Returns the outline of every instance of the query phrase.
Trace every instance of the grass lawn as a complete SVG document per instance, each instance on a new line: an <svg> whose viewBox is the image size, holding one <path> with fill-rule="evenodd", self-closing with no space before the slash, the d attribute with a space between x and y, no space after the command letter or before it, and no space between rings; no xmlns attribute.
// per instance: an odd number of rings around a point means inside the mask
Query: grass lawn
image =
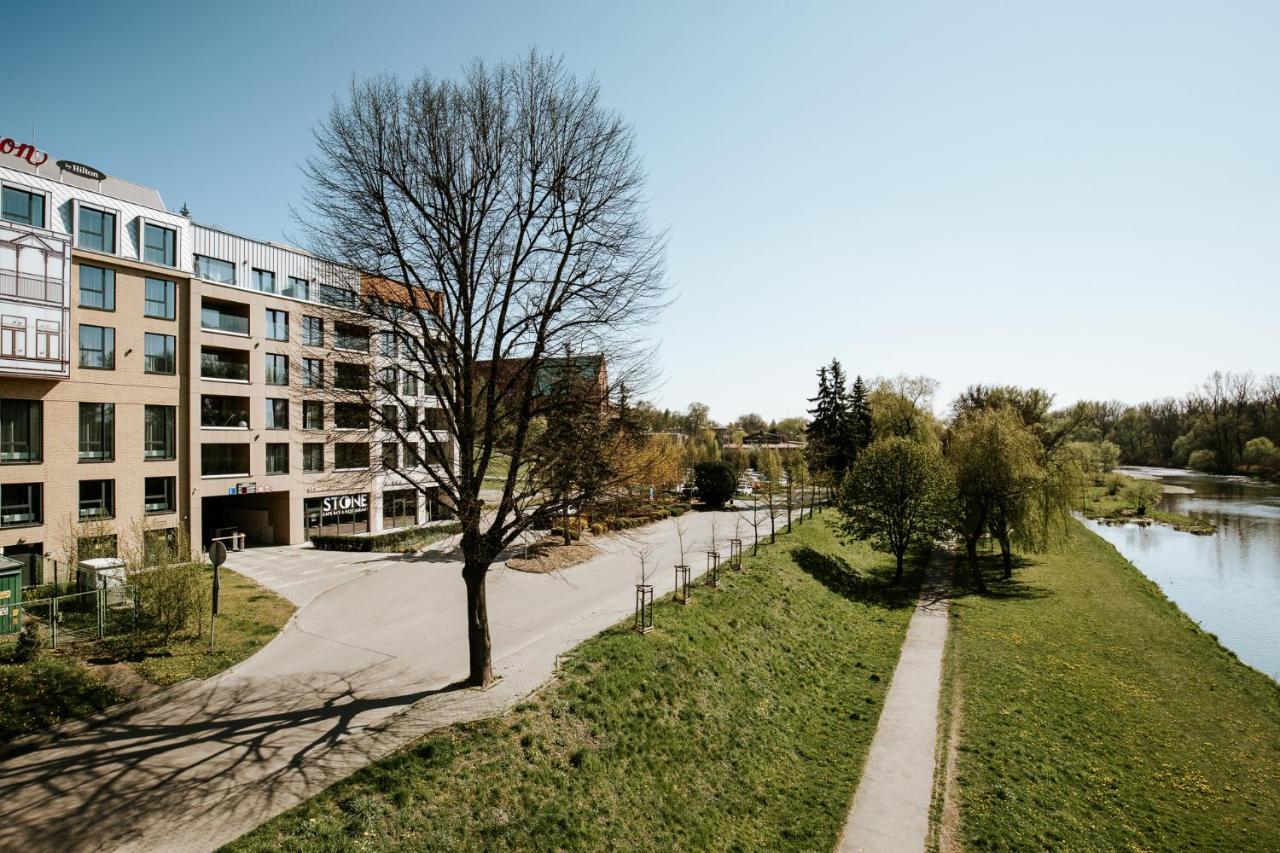
<svg viewBox="0 0 1280 853"><path fill-rule="evenodd" d="M0 741L6 741L18 736L101 711L119 701L119 695L89 668L79 661L47 653L35 661L23 664L0 664Z"/></svg>
<svg viewBox="0 0 1280 853"><path fill-rule="evenodd" d="M234 850L465 849L832 849L844 823L912 610L919 572L901 589L890 588L892 561L861 546L840 544L831 526L836 514L828 511L747 561L746 574L726 573L718 591L698 585L692 605L658 604L655 632L642 637L619 625L580 645L566 661L563 676L503 717L443 729L374 764L232 844Z"/></svg>
<svg viewBox="0 0 1280 853"><path fill-rule="evenodd" d="M295 609L289 601L230 569L223 567L220 572L220 604L213 652L209 646L209 614L206 606L198 630L175 638L163 649L150 651L131 664L141 676L155 683L167 686L189 678L207 678L251 656L279 633ZM211 590L212 570L206 568L206 582Z"/></svg>
<svg viewBox="0 0 1280 853"><path fill-rule="evenodd" d="M971 849L1211 850L1278 850L1280 840L1280 685L1237 661L1165 598L1158 588L1101 539L1075 523L1065 552L1030 560L1009 583L991 579L991 597L961 595L954 602L947 674L961 701L956 793L959 803L959 839Z"/></svg>

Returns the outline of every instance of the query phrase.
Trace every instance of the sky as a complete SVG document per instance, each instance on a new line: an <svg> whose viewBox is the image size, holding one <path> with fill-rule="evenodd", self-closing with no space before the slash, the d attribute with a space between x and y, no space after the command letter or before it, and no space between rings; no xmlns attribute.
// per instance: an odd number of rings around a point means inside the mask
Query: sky
<svg viewBox="0 0 1280 853"><path fill-rule="evenodd" d="M654 329L663 379L650 398L675 410L701 400L721 422L751 411L773 418L804 413L818 366L838 357L851 375L925 374L940 381L939 407L971 382L1044 386L1063 404L1082 398L1136 401L1185 393L1214 369L1280 373L1280 97L1280 4L1269 2L614 3L224 2L216 3L25 3L5 9L6 84L0 92L0 135L28 139L51 153L160 190L171 210L187 203L194 219L262 239L295 240L304 179L298 166L313 149L312 128L353 79L379 74L455 76L470 59L515 59L534 46L599 82L606 103L631 122L648 172L649 222L668 233L668 269L675 301Z"/></svg>

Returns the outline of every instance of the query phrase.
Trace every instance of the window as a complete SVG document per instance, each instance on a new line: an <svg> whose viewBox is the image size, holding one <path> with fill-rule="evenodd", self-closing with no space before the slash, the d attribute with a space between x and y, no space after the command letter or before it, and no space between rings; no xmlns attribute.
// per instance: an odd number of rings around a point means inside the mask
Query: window
<svg viewBox="0 0 1280 853"><path fill-rule="evenodd" d="M345 323L334 323L333 327L334 341L334 347L338 349L352 350L364 352L369 352L369 330L363 327Z"/></svg>
<svg viewBox="0 0 1280 853"><path fill-rule="evenodd" d="M0 463L29 463L42 461L42 401L6 399L0 401Z"/></svg>
<svg viewBox="0 0 1280 853"><path fill-rule="evenodd" d="M265 382L269 385L283 386L288 384L288 361L286 356L278 354L266 354L265 359L266 373Z"/></svg>
<svg viewBox="0 0 1280 853"><path fill-rule="evenodd" d="M61 325L59 321L37 320L36 327L36 358L57 360L61 358Z"/></svg>
<svg viewBox="0 0 1280 853"><path fill-rule="evenodd" d="M144 316L157 319L172 320L176 318L176 284L172 281L147 277L145 281L145 293Z"/></svg>
<svg viewBox="0 0 1280 853"><path fill-rule="evenodd" d="M356 429L367 430L369 426L369 415L368 410L364 405L356 403L336 403L334 407L335 423L335 429Z"/></svg>
<svg viewBox="0 0 1280 853"><path fill-rule="evenodd" d="M20 483L0 485L0 527L10 527L37 524L42 523L42 483Z"/></svg>
<svg viewBox="0 0 1280 853"><path fill-rule="evenodd" d="M405 406L403 410L404 414L404 424L406 429L416 429L419 423L418 412L417 407L411 406Z"/></svg>
<svg viewBox="0 0 1280 853"><path fill-rule="evenodd" d="M437 431L445 431L449 429L447 416L444 410L439 408L425 408L424 413L423 424L427 429Z"/></svg>
<svg viewBox="0 0 1280 853"><path fill-rule="evenodd" d="M318 472L324 470L324 443L305 443L303 446L303 470L309 472Z"/></svg>
<svg viewBox="0 0 1280 853"><path fill-rule="evenodd" d="M310 299L310 284L308 280L292 276L288 276L283 295L294 297L300 299Z"/></svg>
<svg viewBox="0 0 1280 853"><path fill-rule="evenodd" d="M452 465L452 445L444 442L425 442L423 449L423 457L425 462L435 465L439 464Z"/></svg>
<svg viewBox="0 0 1280 853"><path fill-rule="evenodd" d="M262 292L275 293L276 289L274 272L267 271L254 268L252 271L252 288Z"/></svg>
<svg viewBox="0 0 1280 853"><path fill-rule="evenodd" d="M250 476L249 444L203 444L201 448L201 476Z"/></svg>
<svg viewBox="0 0 1280 853"><path fill-rule="evenodd" d="M416 442L408 441L403 444L403 451L402 455L405 467L410 468L419 467L421 462L418 456Z"/></svg>
<svg viewBox="0 0 1280 853"><path fill-rule="evenodd" d="M104 479L102 480L82 480L79 484L79 520L88 520L114 518L114 480Z"/></svg>
<svg viewBox="0 0 1280 853"><path fill-rule="evenodd" d="M288 417L289 411L287 399L266 399L264 429L288 429Z"/></svg>
<svg viewBox="0 0 1280 853"><path fill-rule="evenodd" d="M271 340L288 341L288 312L266 308L266 337Z"/></svg>
<svg viewBox="0 0 1280 853"><path fill-rule="evenodd" d="M337 443L335 447L335 469L368 469L370 462L370 448L368 443Z"/></svg>
<svg viewBox="0 0 1280 853"><path fill-rule="evenodd" d="M203 395L201 399L201 427L248 429L249 424L249 398L211 395Z"/></svg>
<svg viewBox="0 0 1280 853"><path fill-rule="evenodd" d="M167 513L176 511L176 477L146 477L144 483L144 510L147 515Z"/></svg>
<svg viewBox="0 0 1280 853"><path fill-rule="evenodd" d="M334 387L339 389L352 390L368 390L368 370L366 365L343 363L335 363L334 370Z"/></svg>
<svg viewBox="0 0 1280 853"><path fill-rule="evenodd" d="M380 351L383 356L393 358L398 356L397 338L393 332L383 332L379 334L380 346Z"/></svg>
<svg viewBox="0 0 1280 853"><path fill-rule="evenodd" d="M393 471L399 468L398 460L399 458L398 453L399 445L395 442L382 442L382 465L384 470Z"/></svg>
<svg viewBox="0 0 1280 853"><path fill-rule="evenodd" d="M312 346L323 346L324 341L323 324L323 319L318 317L308 316L302 317L302 344Z"/></svg>
<svg viewBox="0 0 1280 853"><path fill-rule="evenodd" d="M378 386L389 394L394 394L396 390L396 368L392 367L385 367L378 370L377 379Z"/></svg>
<svg viewBox="0 0 1280 853"><path fill-rule="evenodd" d="M78 208L78 222L77 245L82 248L115 254L116 249L115 243L116 235L116 215L111 212L81 205Z"/></svg>
<svg viewBox="0 0 1280 853"><path fill-rule="evenodd" d="M79 268L80 296L80 306L104 310L115 310L115 271L107 269L81 264Z"/></svg>
<svg viewBox="0 0 1280 853"><path fill-rule="evenodd" d="M303 387L314 388L319 388L323 387L323 360L312 358L304 358L302 362L302 374L301 378Z"/></svg>
<svg viewBox="0 0 1280 853"><path fill-rule="evenodd" d="M303 421L302 428L305 430L320 430L324 428L324 403L321 401L303 401Z"/></svg>
<svg viewBox="0 0 1280 853"><path fill-rule="evenodd" d="M287 474L289 470L288 443L273 443L266 445L266 474L270 475Z"/></svg>
<svg viewBox="0 0 1280 853"><path fill-rule="evenodd" d="M110 461L114 459L114 403L90 403L80 402L79 407L79 460L84 461Z"/></svg>
<svg viewBox="0 0 1280 853"><path fill-rule="evenodd" d="M201 377L207 379L232 380L246 383L249 379L249 373L248 352L244 351L214 348L202 348L201 355Z"/></svg>
<svg viewBox="0 0 1280 853"><path fill-rule="evenodd" d="M79 366L83 368L114 370L115 352L114 328L80 324L79 329Z"/></svg>
<svg viewBox="0 0 1280 853"><path fill-rule="evenodd" d="M248 306L243 304L204 299L201 304L201 328L206 330L241 335L249 335L249 319Z"/></svg>
<svg viewBox="0 0 1280 853"><path fill-rule="evenodd" d="M180 542L175 528L145 530L143 536L144 552L143 556L144 564L149 566L189 560L190 556L181 552L179 548Z"/></svg>
<svg viewBox="0 0 1280 853"><path fill-rule="evenodd" d="M176 230L151 223L144 223L144 260L148 262L166 266L176 266Z"/></svg>
<svg viewBox="0 0 1280 853"><path fill-rule="evenodd" d="M155 374L176 374L176 336L144 332L144 372Z"/></svg>
<svg viewBox="0 0 1280 853"><path fill-rule="evenodd" d="M401 393L405 396L416 396L418 393L418 385L417 376L407 370L403 370L401 380Z"/></svg>
<svg viewBox="0 0 1280 853"><path fill-rule="evenodd" d="M194 270L197 277L216 282L233 285L236 283L236 269L234 263L206 256L194 255Z"/></svg>
<svg viewBox="0 0 1280 853"><path fill-rule="evenodd" d="M27 339L27 321L24 317L7 315L0 318L0 355L11 356L25 356Z"/></svg>
<svg viewBox="0 0 1280 853"><path fill-rule="evenodd" d="M5 186L3 190L0 205L0 217L6 220L41 228L45 227L44 207L46 198L41 194L29 192L12 187Z"/></svg>
<svg viewBox="0 0 1280 853"><path fill-rule="evenodd" d="M394 430L398 424L398 417L399 411L395 405L391 404L385 404L381 406L380 413L382 425L385 429Z"/></svg>
<svg viewBox="0 0 1280 853"><path fill-rule="evenodd" d="M144 409L144 459L149 460L171 460L176 458L176 406L146 405Z"/></svg>

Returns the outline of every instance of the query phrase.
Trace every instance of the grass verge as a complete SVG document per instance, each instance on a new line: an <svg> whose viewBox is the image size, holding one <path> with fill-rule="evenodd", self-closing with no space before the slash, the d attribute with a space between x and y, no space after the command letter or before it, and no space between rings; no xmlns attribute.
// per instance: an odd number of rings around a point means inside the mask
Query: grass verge
<svg viewBox="0 0 1280 853"><path fill-rule="evenodd" d="M209 646L209 613L206 605L195 630L174 638L164 647L143 652L129 663L144 679L163 686L171 685L189 678L207 678L236 664L252 655L278 634L295 609L289 601L246 577L224 566L220 571L220 603L216 626L214 649ZM211 591L212 571L206 568L206 586Z"/></svg>
<svg viewBox="0 0 1280 853"><path fill-rule="evenodd" d="M559 677L527 703L498 718L442 729L383 759L230 845L232 850L467 849L831 849L843 826L914 604L918 571L900 588L891 587L892 561L861 546L840 543L828 512L746 561L747 573L725 573L720 590L697 586L691 606L659 603L654 633L642 637L619 625L578 646Z"/></svg>
<svg viewBox="0 0 1280 853"><path fill-rule="evenodd" d="M1075 523L1065 552L1029 560L1010 583L991 579L991 596L960 596L953 602L949 676L959 680L963 705L957 783L962 841L972 849L1280 850L1280 685L1242 664L1194 624L1114 548ZM957 571L958 585L966 584L967 571Z"/></svg>

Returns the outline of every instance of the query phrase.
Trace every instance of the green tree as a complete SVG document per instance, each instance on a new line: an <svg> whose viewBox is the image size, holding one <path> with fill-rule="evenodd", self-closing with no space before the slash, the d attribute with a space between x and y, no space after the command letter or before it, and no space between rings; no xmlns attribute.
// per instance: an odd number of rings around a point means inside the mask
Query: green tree
<svg viewBox="0 0 1280 853"><path fill-rule="evenodd" d="M1138 479L1127 485L1124 490L1124 496L1138 516L1144 516L1159 503L1163 494L1163 488L1158 482L1151 480Z"/></svg>
<svg viewBox="0 0 1280 853"><path fill-rule="evenodd" d="M954 492L954 483L945 459L936 447L900 437L888 437L874 442L863 451L847 476L840 497L844 528L851 536L870 540L875 548L894 554L896 561L895 583L902 581L905 552L915 543L926 544L945 529L950 499Z"/></svg>
<svg viewBox="0 0 1280 853"><path fill-rule="evenodd" d="M849 409L850 431L853 441L855 458L873 441L873 417L867 388L860 375L855 378L849 401Z"/></svg>
<svg viewBox="0 0 1280 853"><path fill-rule="evenodd" d="M737 473L733 466L723 461L716 460L700 462L694 466L694 481L700 497L704 504L713 509L720 509L733 497L737 484Z"/></svg>
<svg viewBox="0 0 1280 853"><path fill-rule="evenodd" d="M784 471L780 455L773 448L765 448L758 456L757 472L761 479L761 488L766 500L766 509L770 525L770 542L776 542L776 521L782 510L782 498L785 492Z"/></svg>

